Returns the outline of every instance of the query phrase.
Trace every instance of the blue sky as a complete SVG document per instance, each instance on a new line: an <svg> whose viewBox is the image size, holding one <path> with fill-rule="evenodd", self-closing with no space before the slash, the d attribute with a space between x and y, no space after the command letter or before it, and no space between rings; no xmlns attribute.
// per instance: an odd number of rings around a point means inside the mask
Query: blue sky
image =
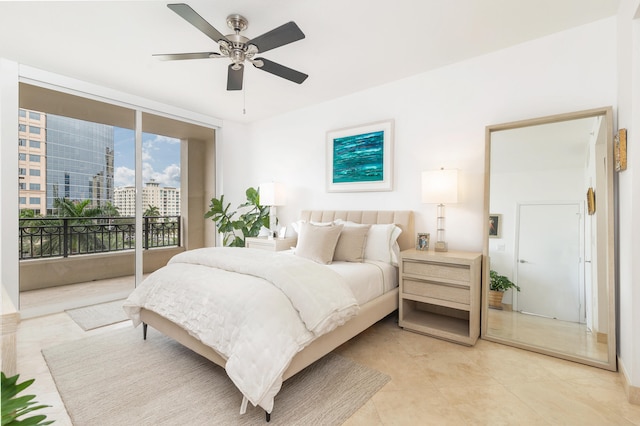
<svg viewBox="0 0 640 426"><path fill-rule="evenodd" d="M142 137L143 141L143 184L153 179L163 186L180 187L180 140L163 136L143 133ZM133 130L114 127L114 180L115 187L135 185L135 147Z"/></svg>

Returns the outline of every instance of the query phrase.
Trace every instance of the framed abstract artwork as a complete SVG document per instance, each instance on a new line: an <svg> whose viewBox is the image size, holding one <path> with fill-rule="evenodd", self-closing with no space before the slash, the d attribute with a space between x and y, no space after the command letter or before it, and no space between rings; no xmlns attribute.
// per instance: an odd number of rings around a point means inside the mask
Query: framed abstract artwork
<svg viewBox="0 0 640 426"><path fill-rule="evenodd" d="M392 191L393 163L393 119L344 129L335 130L327 132L327 192L386 191Z"/></svg>

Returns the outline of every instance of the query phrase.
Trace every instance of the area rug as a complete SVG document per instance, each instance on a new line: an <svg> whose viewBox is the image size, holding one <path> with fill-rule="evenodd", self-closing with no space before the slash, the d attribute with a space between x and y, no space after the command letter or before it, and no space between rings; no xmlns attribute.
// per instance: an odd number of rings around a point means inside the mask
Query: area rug
<svg viewBox="0 0 640 426"><path fill-rule="evenodd" d="M93 305L85 307L67 310L66 313L85 331L125 321L129 319L126 315L122 307L124 300L118 300L116 301Z"/></svg>
<svg viewBox="0 0 640 426"><path fill-rule="evenodd" d="M70 417L74 425L175 425L179 424L200 425L266 425L264 410L250 404L244 416L239 414L242 396L221 368L169 338L150 328L147 341L143 341L141 329L125 328L46 349L42 351ZM390 380L388 376L336 354L329 354L285 382L280 392L276 397L270 425L341 425Z"/></svg>

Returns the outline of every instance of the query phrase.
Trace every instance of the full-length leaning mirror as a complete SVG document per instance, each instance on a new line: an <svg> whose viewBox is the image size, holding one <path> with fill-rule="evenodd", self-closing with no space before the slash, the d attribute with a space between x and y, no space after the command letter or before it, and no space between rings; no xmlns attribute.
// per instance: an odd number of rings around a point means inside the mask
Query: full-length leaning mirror
<svg viewBox="0 0 640 426"><path fill-rule="evenodd" d="M612 108L603 108L490 126L486 127L486 150L485 215L487 227L484 250L482 338L611 370L617 370L616 357L613 147ZM492 286L497 289L506 280L515 286L500 292L490 291Z"/></svg>

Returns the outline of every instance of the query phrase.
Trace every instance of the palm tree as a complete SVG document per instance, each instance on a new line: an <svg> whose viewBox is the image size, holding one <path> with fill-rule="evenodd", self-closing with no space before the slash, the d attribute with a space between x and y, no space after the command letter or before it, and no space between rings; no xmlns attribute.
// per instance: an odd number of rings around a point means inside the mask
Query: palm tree
<svg viewBox="0 0 640 426"><path fill-rule="evenodd" d="M160 212L157 206L148 205L148 208L144 211L143 216L148 217L156 217L160 216Z"/></svg>
<svg viewBox="0 0 640 426"><path fill-rule="evenodd" d="M62 218L70 218L79 219L74 223L86 223L89 221L85 218L94 218L103 215L103 208L99 207L88 207L92 200L72 201L66 198L56 198L54 201L54 208L57 209L57 217Z"/></svg>
<svg viewBox="0 0 640 426"><path fill-rule="evenodd" d="M70 238L68 241L72 252L81 252L100 251L105 247L104 243L94 233L92 238L89 238L89 232L92 224L95 224L95 218L103 215L103 209L100 207L89 207L91 200L76 201L72 201L66 198L56 198L54 201L54 207L57 211L57 216L60 218L71 219L68 224L72 225L69 230ZM78 225L85 225L84 227Z"/></svg>

